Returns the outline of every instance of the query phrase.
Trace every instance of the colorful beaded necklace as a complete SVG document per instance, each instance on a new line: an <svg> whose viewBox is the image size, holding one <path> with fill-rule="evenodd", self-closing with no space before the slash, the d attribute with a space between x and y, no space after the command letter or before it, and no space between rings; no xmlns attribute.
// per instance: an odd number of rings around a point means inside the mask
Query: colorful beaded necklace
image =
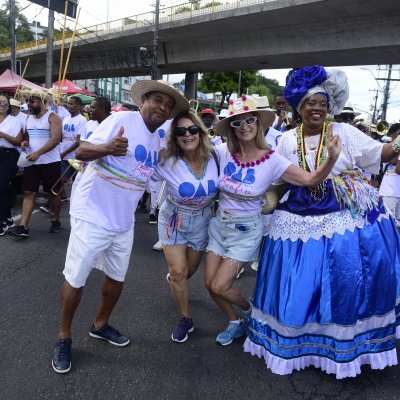
<svg viewBox="0 0 400 400"><path fill-rule="evenodd" d="M241 167L243 168L248 167L246 168L257 166L255 165L259 165L265 161L270 158L270 157L274 152L275 151L271 149L263 156L259 159L254 161L243 163L237 158L237 154L236 153L232 153L232 158L236 165Z"/></svg>
<svg viewBox="0 0 400 400"><path fill-rule="evenodd" d="M309 168L306 161L306 149L304 140L303 127L301 123L299 132L297 136L297 151L299 164L300 168L310 172ZM317 151L315 163L315 170L323 163L326 158L326 153L325 149L326 141L326 127L327 125L324 121L323 125L322 132L318 146ZM309 190L313 199L317 201L321 200L325 196L326 192L326 185L325 181L314 188L309 187Z"/></svg>

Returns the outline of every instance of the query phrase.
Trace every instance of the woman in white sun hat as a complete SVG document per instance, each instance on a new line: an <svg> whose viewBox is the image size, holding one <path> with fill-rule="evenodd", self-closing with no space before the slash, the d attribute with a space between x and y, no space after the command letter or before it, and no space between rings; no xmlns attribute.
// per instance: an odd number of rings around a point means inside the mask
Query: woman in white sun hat
<svg viewBox="0 0 400 400"><path fill-rule="evenodd" d="M226 329L217 336L216 341L222 345L229 345L234 339L245 335L244 324L235 311L234 306L240 307L246 318L250 312L250 304L241 294L238 289L232 287L238 272L245 262L256 261L263 231L261 208L264 194L271 184L281 178L290 183L302 186L316 186L326 178L340 153L340 137L333 137L331 128L328 132L329 154L324 163L311 174L293 165L283 157L271 150L264 138L265 129L274 122L274 113L269 110L259 110L251 97L243 96L237 100L229 103L229 116L216 125L217 132L226 138L227 142L217 147L216 150L220 165L220 172L218 181L219 195L219 209L215 217L210 221L208 250L205 272L205 284L212 298L228 319L229 323Z"/></svg>

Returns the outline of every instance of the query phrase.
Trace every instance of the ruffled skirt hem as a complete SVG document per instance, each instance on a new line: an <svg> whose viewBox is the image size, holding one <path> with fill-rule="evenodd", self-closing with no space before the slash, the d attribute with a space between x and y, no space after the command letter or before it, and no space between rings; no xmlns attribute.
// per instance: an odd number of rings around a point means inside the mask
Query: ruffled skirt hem
<svg viewBox="0 0 400 400"><path fill-rule="evenodd" d="M244 351L260 358L264 358L266 366L274 373L280 375L286 375L290 374L294 371L299 371L311 366L318 368L327 373L336 375L336 379L342 379L351 377L355 377L361 373L361 366L368 365L373 369L377 369L381 370L387 367L397 365L398 363L396 349L391 350L378 353L372 353L362 354L352 361L345 363L338 363L325 357L314 356L303 356L291 359L285 359L272 354L262 346L256 344L247 338L244 344ZM396 338L400 340L400 325L396 329Z"/></svg>

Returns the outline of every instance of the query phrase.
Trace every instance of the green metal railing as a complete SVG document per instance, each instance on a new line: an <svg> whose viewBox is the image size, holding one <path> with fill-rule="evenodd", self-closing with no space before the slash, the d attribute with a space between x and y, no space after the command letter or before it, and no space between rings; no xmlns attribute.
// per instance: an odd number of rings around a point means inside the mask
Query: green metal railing
<svg viewBox="0 0 400 400"><path fill-rule="evenodd" d="M197 16L214 13L227 10L279 0L200 0L160 9L159 23L161 24L191 18ZM95 35L111 33L117 31L133 30L145 27L150 27L154 25L155 21L155 17L154 12L148 12L88 27L77 31L76 34L76 41ZM43 50L47 44L47 39L42 39L33 41L17 44L16 49L20 52L31 52L35 50ZM56 34L54 37L54 45L62 45L62 34ZM11 48L2 48L0 51L0 56L11 55ZM66 32L65 37L66 41L72 37L72 32Z"/></svg>

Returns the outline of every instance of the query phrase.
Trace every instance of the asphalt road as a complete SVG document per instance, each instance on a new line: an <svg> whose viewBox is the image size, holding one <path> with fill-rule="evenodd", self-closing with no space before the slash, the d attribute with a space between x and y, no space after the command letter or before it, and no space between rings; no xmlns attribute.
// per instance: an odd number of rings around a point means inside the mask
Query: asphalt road
<svg viewBox="0 0 400 400"><path fill-rule="evenodd" d="M163 253L151 250L157 235L155 226L147 223L148 214L137 214L134 249L123 293L110 322L132 339L130 345L122 349L89 337L88 332L97 309L102 278L101 272L94 271L89 279L73 325L73 342L72 371L66 375L59 375L53 372L51 365L53 342L58 330L60 301L59 292L63 279L62 272L69 232L68 205L63 205L62 215L63 231L57 234L49 234L49 217L38 211L31 218L31 239L19 240L6 236L0 238L0 399L200 399L308 399L317 400L340 399L400 399L400 366L374 372L365 366L361 376L352 379L338 380L313 368L285 376L274 375L266 369L263 361L242 351L243 339L225 348L215 344L215 335L225 327L226 321L210 299L202 284L202 269L190 280L190 297L192 313L196 329L187 342L178 345L169 338L178 318L165 277L167 271ZM245 295L250 296L256 273L248 267L237 283Z"/></svg>

